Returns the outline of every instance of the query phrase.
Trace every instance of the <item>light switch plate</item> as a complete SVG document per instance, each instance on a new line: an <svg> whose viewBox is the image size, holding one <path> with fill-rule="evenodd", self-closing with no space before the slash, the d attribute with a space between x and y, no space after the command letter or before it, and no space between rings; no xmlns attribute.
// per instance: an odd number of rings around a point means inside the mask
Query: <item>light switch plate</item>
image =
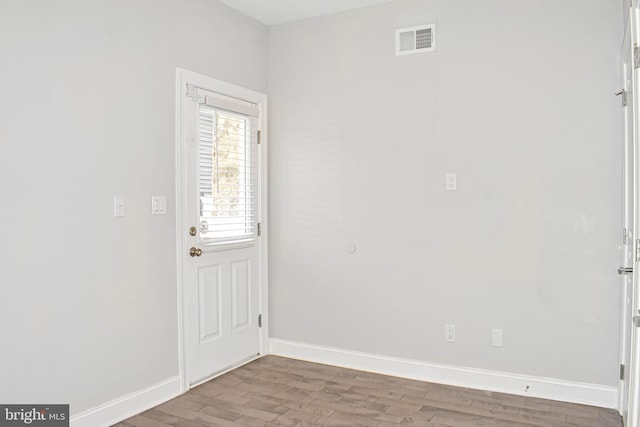
<svg viewBox="0 0 640 427"><path fill-rule="evenodd" d="M152 212L151 210L152 215L162 215L166 214L166 196L152 196Z"/></svg>

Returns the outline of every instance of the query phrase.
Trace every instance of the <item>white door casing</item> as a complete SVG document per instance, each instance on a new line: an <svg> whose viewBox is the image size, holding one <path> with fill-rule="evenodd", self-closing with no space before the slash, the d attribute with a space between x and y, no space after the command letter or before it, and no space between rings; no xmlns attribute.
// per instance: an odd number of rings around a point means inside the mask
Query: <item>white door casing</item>
<svg viewBox="0 0 640 427"><path fill-rule="evenodd" d="M176 90L176 165L178 276L181 374L185 390L194 385L267 352L267 246L266 189L266 95L182 69L177 69ZM224 244L207 240L205 228L201 229L202 195L199 189L199 140L198 117L203 97L194 96L194 88L256 105L259 112L258 118L251 127L252 141L257 167L256 221L261 224L261 235L252 239ZM260 145L256 145L255 135L258 128L262 134Z"/></svg>

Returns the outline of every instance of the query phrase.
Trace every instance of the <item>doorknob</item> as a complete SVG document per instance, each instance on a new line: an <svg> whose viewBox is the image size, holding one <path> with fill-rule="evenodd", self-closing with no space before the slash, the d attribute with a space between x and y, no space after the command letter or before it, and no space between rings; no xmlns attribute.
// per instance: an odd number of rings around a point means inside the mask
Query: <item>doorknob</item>
<svg viewBox="0 0 640 427"><path fill-rule="evenodd" d="M200 257L202 254L202 249L193 247L191 249L190 247L189 253L191 257Z"/></svg>
<svg viewBox="0 0 640 427"><path fill-rule="evenodd" d="M633 273L633 268L629 267L622 267L618 268L618 274L622 275L631 274Z"/></svg>

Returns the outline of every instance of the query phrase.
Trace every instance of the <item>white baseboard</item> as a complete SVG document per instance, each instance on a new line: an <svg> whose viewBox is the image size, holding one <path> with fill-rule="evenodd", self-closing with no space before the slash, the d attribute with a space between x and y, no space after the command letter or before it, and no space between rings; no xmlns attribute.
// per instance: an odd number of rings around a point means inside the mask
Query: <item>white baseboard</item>
<svg viewBox="0 0 640 427"><path fill-rule="evenodd" d="M70 422L71 427L86 427L109 426L154 407L171 399L181 394L182 390L181 382L179 376L175 376L157 384L122 397L71 417Z"/></svg>
<svg viewBox="0 0 640 427"><path fill-rule="evenodd" d="M438 364L319 346L271 338L270 342L271 354L325 364L407 378L462 387L569 402L616 409L618 392L616 386L607 386L540 377Z"/></svg>

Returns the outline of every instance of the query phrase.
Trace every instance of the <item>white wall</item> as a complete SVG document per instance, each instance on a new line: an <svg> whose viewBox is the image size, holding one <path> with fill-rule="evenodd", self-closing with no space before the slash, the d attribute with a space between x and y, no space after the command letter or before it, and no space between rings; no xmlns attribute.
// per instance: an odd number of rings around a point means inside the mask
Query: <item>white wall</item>
<svg viewBox="0 0 640 427"><path fill-rule="evenodd" d="M176 67L181 67L265 93L267 80L267 28L212 0L93 0L3 0L0 4L0 190L4 200L0 212L0 338L0 403L70 403L72 415L178 375L174 164L175 80ZM150 196L167 195L168 215L150 216ZM113 197L119 195L126 199L126 218L113 218Z"/></svg>
<svg viewBox="0 0 640 427"><path fill-rule="evenodd" d="M617 285L620 134L617 57L621 36L619 4L593 0L491 1L404 0L392 4L274 28L270 33L271 195L271 326L274 337L414 359L615 385L617 358ZM70 403L74 415L178 374L174 210L174 68L182 67L258 91L267 91L267 29L211 0L96 0L5 0L0 3L0 187L4 200L0 214L0 337L0 403L50 402ZM438 23L438 53L400 58L393 56L393 29L428 22ZM150 196L165 194L170 202L167 216L149 215ZM488 345L490 327L505 328L505 348L496 350ZM112 198L117 194L126 198L126 218L112 218ZM446 345L442 339L444 322L458 325L458 343ZM444 173L458 172L459 191L444 193ZM348 256L344 245L355 241L359 251Z"/></svg>
<svg viewBox="0 0 640 427"><path fill-rule="evenodd" d="M417 360L613 386L617 378L619 289L617 275L621 193L620 100L613 95L619 88L618 55L622 37L621 2L602 0L459 0L402 0L393 3L270 29L269 83L270 105L270 292L271 333L275 338ZM436 22L437 53L394 57L394 29ZM504 348L490 347L490 328L504 328ZM444 192L445 172L457 172L458 192ZM457 325L457 344L443 342L443 324ZM359 250L351 256L345 249L353 241Z"/></svg>

